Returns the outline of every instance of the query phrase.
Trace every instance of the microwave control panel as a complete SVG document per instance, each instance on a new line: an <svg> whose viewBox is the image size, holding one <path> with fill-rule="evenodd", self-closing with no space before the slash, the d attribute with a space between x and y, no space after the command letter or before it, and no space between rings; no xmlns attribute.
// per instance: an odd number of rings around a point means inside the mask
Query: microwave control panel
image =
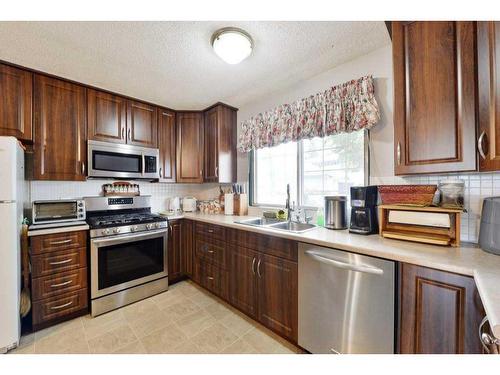
<svg viewBox="0 0 500 375"><path fill-rule="evenodd" d="M157 157L155 156L144 156L145 166L144 165L145 171L145 173L156 173L157 171Z"/></svg>

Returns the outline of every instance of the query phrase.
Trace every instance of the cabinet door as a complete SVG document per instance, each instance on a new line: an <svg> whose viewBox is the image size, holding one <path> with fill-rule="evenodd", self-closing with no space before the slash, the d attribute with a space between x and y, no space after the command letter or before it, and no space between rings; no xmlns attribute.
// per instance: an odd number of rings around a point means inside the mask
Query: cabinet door
<svg viewBox="0 0 500 375"><path fill-rule="evenodd" d="M193 222L189 220L183 220L181 233L182 237L181 248L181 255L182 269L183 273L191 277L193 274Z"/></svg>
<svg viewBox="0 0 500 375"><path fill-rule="evenodd" d="M489 21L487 22L477 22L477 29L478 67L478 95L479 137L478 141L479 161L479 169L482 171L491 171L500 170L500 62L500 22L496 21Z"/></svg>
<svg viewBox="0 0 500 375"><path fill-rule="evenodd" d="M86 96L84 87L41 75L35 75L34 94L34 178L41 180L85 180L86 166L86 149L85 145L86 135Z"/></svg>
<svg viewBox="0 0 500 375"><path fill-rule="evenodd" d="M157 108L153 106L144 103L128 100L127 117L127 143L130 144L140 146L156 148L157 146Z"/></svg>
<svg viewBox="0 0 500 375"><path fill-rule="evenodd" d="M282 335L296 342L297 338L298 322L298 278L297 263L260 253L257 266L258 282L258 304L259 310L258 314L260 322L269 328Z"/></svg>
<svg viewBox="0 0 500 375"><path fill-rule="evenodd" d="M401 316L400 333L400 352L404 354L444 354L481 353L481 346L478 335L478 328L481 320L484 316L484 312L473 278L469 277L408 264L402 264L400 279Z"/></svg>
<svg viewBox="0 0 500 375"><path fill-rule="evenodd" d="M181 221L173 221L169 223L170 225L169 240L167 252L168 254L168 262L169 284L177 281L181 278L182 274L181 259Z"/></svg>
<svg viewBox="0 0 500 375"><path fill-rule="evenodd" d="M175 114L170 111L162 109L158 109L158 136L159 160L160 170L159 168L160 181L165 182L175 182L176 178L175 169L175 155L176 157L175 149L176 145L175 118Z"/></svg>
<svg viewBox="0 0 500 375"><path fill-rule="evenodd" d="M195 113L178 113L176 120L177 124L176 128L177 132L177 156L176 160L177 166L177 182L186 183L203 183L203 118L201 113Z"/></svg>
<svg viewBox="0 0 500 375"><path fill-rule="evenodd" d="M0 64L0 136L13 136L21 140L32 141L32 88L33 76L30 72L5 65Z"/></svg>
<svg viewBox="0 0 500 375"><path fill-rule="evenodd" d="M126 143L126 122L127 100L122 97L91 89L87 89L87 95L88 139L102 141L117 143Z"/></svg>
<svg viewBox="0 0 500 375"><path fill-rule="evenodd" d="M218 112L217 107L205 112L204 127L204 178L205 182L218 182L218 163L219 159L218 150Z"/></svg>
<svg viewBox="0 0 500 375"><path fill-rule="evenodd" d="M230 265L230 300L231 304L252 317L256 317L258 309L257 286L257 279L256 268L259 257L259 253L253 251L239 246L235 246L230 249L231 258Z"/></svg>
<svg viewBox="0 0 500 375"><path fill-rule="evenodd" d="M409 174L466 171L476 170L475 133L475 62L474 22L458 22L450 21L430 22L392 22L392 34L394 74L394 143L395 175Z"/></svg>

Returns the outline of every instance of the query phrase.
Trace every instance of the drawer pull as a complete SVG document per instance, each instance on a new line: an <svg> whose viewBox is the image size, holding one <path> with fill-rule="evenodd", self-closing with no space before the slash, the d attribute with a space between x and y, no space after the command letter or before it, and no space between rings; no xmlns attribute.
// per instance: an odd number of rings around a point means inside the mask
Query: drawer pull
<svg viewBox="0 0 500 375"><path fill-rule="evenodd" d="M211 250L206 251L211 254L214 253L214 252L215 251Z"/></svg>
<svg viewBox="0 0 500 375"><path fill-rule="evenodd" d="M208 276L208 278L207 276L208 280L212 281L213 279L214 281L214 277L212 277Z"/></svg>
<svg viewBox="0 0 500 375"><path fill-rule="evenodd" d="M212 229L208 229L208 231L207 229L208 233L212 233L215 231Z"/></svg>
<svg viewBox="0 0 500 375"><path fill-rule="evenodd" d="M48 243L51 245L55 245L71 243L72 241L72 239L69 239L65 240L55 241Z"/></svg>
<svg viewBox="0 0 500 375"><path fill-rule="evenodd" d="M70 258L71 259L62 260L64 261L51 262L48 264L53 265L59 265L69 263L73 260Z"/></svg>
<svg viewBox="0 0 500 375"><path fill-rule="evenodd" d="M55 288L71 284L74 281L72 280L68 280L68 281L57 284L54 284L50 286L53 288Z"/></svg>
<svg viewBox="0 0 500 375"><path fill-rule="evenodd" d="M50 307L51 310L56 310L64 308L69 306L73 304L73 301L71 301L67 303L62 305Z"/></svg>

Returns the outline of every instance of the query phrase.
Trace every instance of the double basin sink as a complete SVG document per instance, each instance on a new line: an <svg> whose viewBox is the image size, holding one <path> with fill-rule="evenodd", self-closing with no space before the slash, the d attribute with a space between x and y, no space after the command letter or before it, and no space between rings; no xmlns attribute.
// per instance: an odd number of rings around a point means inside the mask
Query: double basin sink
<svg viewBox="0 0 500 375"><path fill-rule="evenodd" d="M296 222L292 221L280 221L276 219L258 218L253 218L255 219L250 219L238 221L235 223L251 226L284 231L288 232L297 233L302 233L316 228L317 226L313 224L309 224Z"/></svg>

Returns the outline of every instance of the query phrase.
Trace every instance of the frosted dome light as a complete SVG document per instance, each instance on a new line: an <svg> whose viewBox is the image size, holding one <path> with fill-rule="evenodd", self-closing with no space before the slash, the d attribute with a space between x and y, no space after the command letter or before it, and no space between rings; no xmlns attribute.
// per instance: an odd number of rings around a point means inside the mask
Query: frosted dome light
<svg viewBox="0 0 500 375"><path fill-rule="evenodd" d="M237 64L244 60L251 54L253 47L253 41L250 35L243 30L236 28L224 28L216 31L212 36L211 41L212 46L216 54L223 60L229 64Z"/></svg>

